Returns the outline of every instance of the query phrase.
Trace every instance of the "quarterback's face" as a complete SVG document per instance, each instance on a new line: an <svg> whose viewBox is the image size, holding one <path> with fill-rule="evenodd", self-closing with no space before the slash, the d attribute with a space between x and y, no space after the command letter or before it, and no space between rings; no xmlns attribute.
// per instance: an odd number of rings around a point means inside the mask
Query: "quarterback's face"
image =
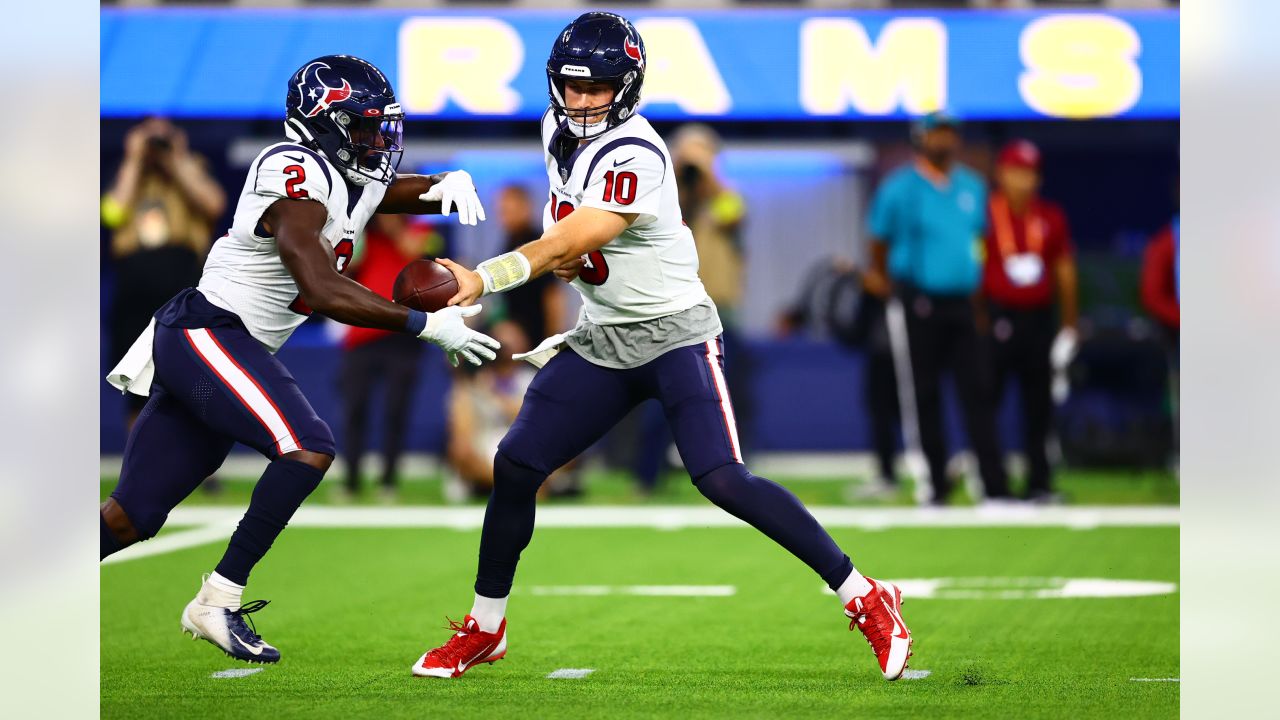
<svg viewBox="0 0 1280 720"><path fill-rule="evenodd" d="M608 107L613 100L615 93L611 84L597 81L570 79L565 82L565 106L573 120L590 125L604 120L608 112Z"/></svg>

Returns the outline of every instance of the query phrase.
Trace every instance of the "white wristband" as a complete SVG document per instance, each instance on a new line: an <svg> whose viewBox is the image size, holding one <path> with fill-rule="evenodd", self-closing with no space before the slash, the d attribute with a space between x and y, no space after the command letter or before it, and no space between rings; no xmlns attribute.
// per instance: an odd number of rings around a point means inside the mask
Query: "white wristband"
<svg viewBox="0 0 1280 720"><path fill-rule="evenodd" d="M521 252L513 251L490 259L481 263L476 267L476 271L481 277L484 283L484 295L506 291L522 285L529 280L531 273L531 266L527 258Z"/></svg>

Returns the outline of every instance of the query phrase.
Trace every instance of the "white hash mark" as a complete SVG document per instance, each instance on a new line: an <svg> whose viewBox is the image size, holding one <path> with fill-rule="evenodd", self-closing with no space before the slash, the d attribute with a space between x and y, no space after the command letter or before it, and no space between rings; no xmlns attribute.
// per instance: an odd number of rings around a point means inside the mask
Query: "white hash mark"
<svg viewBox="0 0 1280 720"><path fill-rule="evenodd" d="M901 674L901 679L908 680L920 680L928 677L932 674L930 670L917 670L907 669Z"/></svg>
<svg viewBox="0 0 1280 720"><path fill-rule="evenodd" d="M549 679L581 679L594 672L594 668L561 668L545 676Z"/></svg>
<svg viewBox="0 0 1280 720"><path fill-rule="evenodd" d="M211 676L211 678L219 679L232 678L242 678L263 671L265 668L236 668L215 672Z"/></svg>

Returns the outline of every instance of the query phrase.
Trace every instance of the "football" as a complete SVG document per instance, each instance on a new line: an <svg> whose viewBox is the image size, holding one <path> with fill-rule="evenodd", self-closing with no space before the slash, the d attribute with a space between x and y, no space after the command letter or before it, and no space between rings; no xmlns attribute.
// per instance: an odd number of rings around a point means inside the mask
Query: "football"
<svg viewBox="0 0 1280 720"><path fill-rule="evenodd" d="M432 260L420 259L411 262L404 267L397 277L393 287L393 302L421 311L435 312L444 308L451 297L458 291L459 287L454 275L446 268Z"/></svg>

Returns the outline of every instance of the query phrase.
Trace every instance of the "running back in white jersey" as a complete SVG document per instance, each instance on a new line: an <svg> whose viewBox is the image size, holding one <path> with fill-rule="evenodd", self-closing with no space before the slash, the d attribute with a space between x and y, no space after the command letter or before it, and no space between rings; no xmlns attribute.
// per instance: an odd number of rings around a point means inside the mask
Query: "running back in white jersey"
<svg viewBox="0 0 1280 720"><path fill-rule="evenodd" d="M580 206L638 215L634 223L600 250L587 255L588 265L571 284L583 295L586 320L599 325L614 325L649 320L682 312L709 298L698 275L698 259L692 234L682 219L671 159L664 142L644 117L635 116L581 146L562 167L551 149L559 129L550 110L542 118L542 137L550 186L550 199L544 211L544 230Z"/></svg>
<svg viewBox="0 0 1280 720"><path fill-rule="evenodd" d="M333 247L337 269L343 272L353 253L354 245L385 195L386 186L376 182L360 187L347 185L342 172L319 153L287 141L266 147L251 166L240 196L230 231L215 242L207 259L198 288L211 303L237 314L253 337L264 344L270 352L276 352L311 312L302 301L295 281L281 261L275 239L263 227L260 220L268 207L281 198L313 200L324 204L329 214L321 234Z"/></svg>

